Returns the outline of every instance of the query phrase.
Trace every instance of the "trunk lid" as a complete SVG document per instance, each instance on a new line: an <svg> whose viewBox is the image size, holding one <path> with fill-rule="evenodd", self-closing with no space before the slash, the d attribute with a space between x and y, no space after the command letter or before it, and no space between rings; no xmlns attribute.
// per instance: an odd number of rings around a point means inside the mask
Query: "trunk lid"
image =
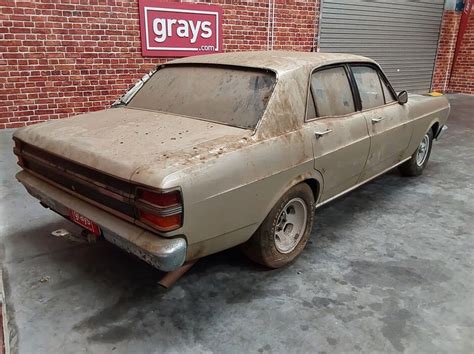
<svg viewBox="0 0 474 354"><path fill-rule="evenodd" d="M231 143L250 137L252 131L178 115L125 108L115 108L81 115L68 119L63 119L26 127L16 131L14 136L25 142L70 160L120 178L128 180L137 169L144 166L151 166L163 176L200 161L202 157L214 149L221 149Z"/></svg>

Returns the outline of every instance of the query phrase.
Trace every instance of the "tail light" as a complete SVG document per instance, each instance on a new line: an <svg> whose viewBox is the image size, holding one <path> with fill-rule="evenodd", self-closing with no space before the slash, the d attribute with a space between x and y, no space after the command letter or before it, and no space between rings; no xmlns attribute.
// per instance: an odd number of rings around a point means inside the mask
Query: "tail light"
<svg viewBox="0 0 474 354"><path fill-rule="evenodd" d="M163 232L176 230L182 226L183 218L183 207L182 196L180 190L165 191L153 191L146 189L138 188L137 191L135 203L139 220Z"/></svg>
<svg viewBox="0 0 474 354"><path fill-rule="evenodd" d="M15 144L13 151L15 155L16 155L18 160L17 163L20 167L24 167L24 162L21 153L22 149L22 145L21 141L15 138L13 139Z"/></svg>

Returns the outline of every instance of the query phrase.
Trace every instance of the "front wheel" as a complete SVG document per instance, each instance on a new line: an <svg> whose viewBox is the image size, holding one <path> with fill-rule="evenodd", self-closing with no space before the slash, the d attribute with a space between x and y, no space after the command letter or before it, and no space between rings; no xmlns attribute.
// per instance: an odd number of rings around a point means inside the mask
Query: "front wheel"
<svg viewBox="0 0 474 354"><path fill-rule="evenodd" d="M290 189L277 203L272 209L258 229L248 242L242 245L243 252L251 259L256 262L271 268L279 268L293 261L303 250L310 236L314 218L315 202L312 190L306 183L301 183Z"/></svg>
<svg viewBox="0 0 474 354"><path fill-rule="evenodd" d="M433 133L431 128L424 136L420 144L417 149L409 160L399 166L400 173L404 176L417 176L421 175L427 164L430 156L432 147L433 139Z"/></svg>

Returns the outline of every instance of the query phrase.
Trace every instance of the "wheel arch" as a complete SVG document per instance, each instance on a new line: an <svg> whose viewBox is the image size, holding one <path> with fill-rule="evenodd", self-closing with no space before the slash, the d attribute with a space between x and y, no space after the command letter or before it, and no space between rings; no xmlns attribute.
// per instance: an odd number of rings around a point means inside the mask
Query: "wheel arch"
<svg viewBox="0 0 474 354"><path fill-rule="evenodd" d="M430 131L434 132L433 133L433 137L436 137L437 129L439 129L441 123L439 117L435 117L430 120L428 124L425 122L417 127L415 126L409 145L406 150L408 154L407 157L411 156L417 149L424 135Z"/></svg>
<svg viewBox="0 0 474 354"><path fill-rule="evenodd" d="M437 117L436 117L432 119L429 125L429 127L426 131L426 133L430 131L430 129L433 133L434 138L435 137L438 130L440 126L440 119Z"/></svg>
<svg viewBox="0 0 474 354"><path fill-rule="evenodd" d="M323 189L323 178L321 174L317 170L313 170L297 176L291 179L286 183L282 185L282 186L269 202L266 208L260 221L259 227L274 206L275 206L279 199L283 197L290 189L297 185L301 183L305 183L312 189L313 194L316 205Z"/></svg>
<svg viewBox="0 0 474 354"><path fill-rule="evenodd" d="M439 121L434 121L436 122L432 123L430 130L431 129L433 134L433 138L436 138L438 134L440 127L440 125Z"/></svg>
<svg viewBox="0 0 474 354"><path fill-rule="evenodd" d="M319 181L315 178L310 178L305 180L302 182L308 184L311 189L312 190L315 202L316 203L318 202L321 191L321 185Z"/></svg>

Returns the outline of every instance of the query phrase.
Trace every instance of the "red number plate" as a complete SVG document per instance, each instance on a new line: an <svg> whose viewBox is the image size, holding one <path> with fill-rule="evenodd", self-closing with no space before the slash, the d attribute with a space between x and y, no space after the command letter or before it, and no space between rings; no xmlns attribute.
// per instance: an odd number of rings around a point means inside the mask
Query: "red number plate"
<svg viewBox="0 0 474 354"><path fill-rule="evenodd" d="M101 233L100 227L95 223L94 222L75 211L70 209L69 213L70 219L75 223L90 231L91 232L96 235L100 235Z"/></svg>

